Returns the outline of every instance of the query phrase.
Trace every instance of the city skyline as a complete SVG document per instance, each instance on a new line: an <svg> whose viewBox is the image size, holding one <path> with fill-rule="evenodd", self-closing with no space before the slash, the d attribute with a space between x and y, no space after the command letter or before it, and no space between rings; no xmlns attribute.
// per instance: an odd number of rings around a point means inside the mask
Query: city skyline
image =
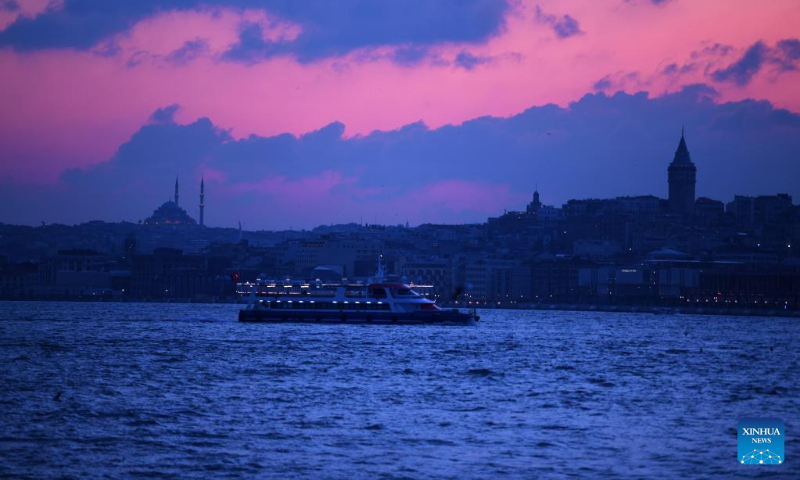
<svg viewBox="0 0 800 480"><path fill-rule="evenodd" d="M728 199L709 198L695 193L697 187L695 178L697 169L692 161L685 137L685 127L681 127L680 138L672 160L668 165L666 178L668 187L666 196L646 192L635 194L624 192L614 196L605 198L595 197L581 197L564 200L563 204L546 205L540 201L538 181L533 190L533 202L523 209L530 213L533 205L537 205L537 210L543 206L559 211L571 202L593 200L610 200L622 198L654 197L664 201L664 211L683 216L688 221L694 214L695 201L701 202L711 200L720 202L724 205L737 198L767 197L776 195L788 195L784 192L764 193L757 193L751 196L737 194ZM103 220L113 223L119 221L147 225L204 226L205 195L205 172L201 172L198 191L199 202L196 206L192 204L180 206L179 181L180 175L176 175L173 195L165 202L153 210L147 218L136 220ZM405 222L387 223L380 222L376 213L372 221L362 215L356 220L338 222L340 224L354 224L403 225ZM515 213L516 208L525 203L522 196L517 196L517 204L502 208L502 214ZM461 223L473 224L490 222L493 215L500 215L500 211L493 211L485 217ZM326 225L333 225L337 222L329 222L297 228L303 230ZM237 222L241 230L241 220L237 220L231 225L212 225L212 227L235 228ZM287 228L254 228L251 230L296 230L291 226ZM691 178L679 177L686 174L675 172L676 167L680 172L689 167ZM459 222L422 222L425 223L458 224ZM790 202L793 195L788 196ZM407 219L405 225L410 225Z"/></svg>
<svg viewBox="0 0 800 480"><path fill-rule="evenodd" d="M365 11L357 0L289 9L279 1L219 0L208 2L157 0L137 5L68 1L47 6L47 2L4 2L0 18L0 62L7 74L0 80L4 114L0 120L0 204L0 223L25 224L144 220L161 202L170 178L177 174L192 186L204 181L208 196L204 224L234 227L239 220L253 229L309 228L324 224L358 222L361 218L384 224L473 223L523 206L538 183L543 203L559 205L571 199L642 195L669 196L663 178L682 124L697 167L697 196L729 201L736 195L800 194L795 178L800 175L800 118L797 92L800 43L793 27L800 18L800 8L794 2L742 2L732 9L724 2L619 0L606 2L514 2L478 0L432 8L413 2L400 9L391 1ZM79 19L88 11L105 20L86 26ZM629 44L638 35L648 40L646 46ZM200 214L193 205L188 211L197 220Z"/></svg>

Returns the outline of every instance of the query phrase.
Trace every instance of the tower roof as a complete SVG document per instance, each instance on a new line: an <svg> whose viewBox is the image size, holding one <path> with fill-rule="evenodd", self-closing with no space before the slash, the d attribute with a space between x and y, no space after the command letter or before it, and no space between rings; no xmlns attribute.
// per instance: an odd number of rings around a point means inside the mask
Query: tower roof
<svg viewBox="0 0 800 480"><path fill-rule="evenodd" d="M678 148L675 153L672 163L675 164L687 164L691 165L692 161L686 143L683 130L682 129L682 133Z"/></svg>

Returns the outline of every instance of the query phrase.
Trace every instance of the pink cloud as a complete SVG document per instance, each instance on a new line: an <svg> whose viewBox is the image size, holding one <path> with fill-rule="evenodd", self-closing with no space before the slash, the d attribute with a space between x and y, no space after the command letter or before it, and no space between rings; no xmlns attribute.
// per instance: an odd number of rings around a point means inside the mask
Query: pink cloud
<svg viewBox="0 0 800 480"><path fill-rule="evenodd" d="M4 29L16 20L19 16L28 17L34 17L49 7L56 8L63 2L60 0L17 0L16 3L17 9L7 10L0 9L0 30Z"/></svg>
<svg viewBox="0 0 800 480"><path fill-rule="evenodd" d="M300 26L258 10L239 10L228 8L207 8L194 11L169 11L139 22L130 30L114 37L109 41L122 50L122 56L126 58L144 51L153 62L160 62L171 53L180 48L188 41L201 39L207 43L209 56L218 57L237 41L239 27L242 22L255 23L262 26L266 39L273 41L292 41L303 31Z"/></svg>
<svg viewBox="0 0 800 480"><path fill-rule="evenodd" d="M422 119L433 128L485 115L508 116L533 105L555 103L563 106L592 90L595 82L609 75L619 77L615 87L630 91L646 88L655 96L691 83L711 81L701 68L668 77L659 75L668 64L686 65L694 53L714 43L729 45L738 53L760 39L772 46L781 39L797 36L800 8L795 0L739 2L732 8L729 0L675 1L656 8L646 2L616 2L539 0L521 2L508 17L504 31L483 45L441 44L432 50L443 62L423 62L414 66L396 64L382 49L368 49L340 57L301 64L288 57L278 57L250 66L222 61L219 56L234 40L241 20L260 22L274 38L295 38L300 28L260 12L223 9L192 12L166 12L138 23L131 31L115 38L122 52L112 56L66 50L18 53L7 49L0 50L0 106L0 177L20 182L54 182L65 169L103 163L157 108L176 103L182 106L175 120L185 123L206 115L237 137L309 132L335 120L344 122L348 136L391 129ZM800 77L796 71L773 78L761 74L744 88L719 84L720 101L755 97L769 100L781 107L800 111L796 85ZM559 42L547 25L535 22L535 6L580 18L581 35ZM172 51L197 38L207 41L208 49L192 61L179 65L163 61ZM465 51L476 58L498 59L470 70L453 66L458 55ZM127 61L137 52L146 52L143 61L131 69ZM33 12L46 7L45 1L22 3Z"/></svg>

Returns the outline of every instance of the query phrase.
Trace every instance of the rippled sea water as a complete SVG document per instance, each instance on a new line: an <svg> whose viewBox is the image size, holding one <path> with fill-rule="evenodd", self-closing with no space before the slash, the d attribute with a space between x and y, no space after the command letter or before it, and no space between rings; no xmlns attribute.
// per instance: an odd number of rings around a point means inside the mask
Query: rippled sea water
<svg viewBox="0 0 800 480"><path fill-rule="evenodd" d="M797 479L800 472L800 323L797 319L527 311L484 311L477 327L240 324L235 321L238 305L71 303L0 303L0 476L26 477L187 478L415 478L646 477L673 478L774 476ZM746 416L776 416L786 422L786 461L780 466L748 466L737 464L736 422Z"/></svg>

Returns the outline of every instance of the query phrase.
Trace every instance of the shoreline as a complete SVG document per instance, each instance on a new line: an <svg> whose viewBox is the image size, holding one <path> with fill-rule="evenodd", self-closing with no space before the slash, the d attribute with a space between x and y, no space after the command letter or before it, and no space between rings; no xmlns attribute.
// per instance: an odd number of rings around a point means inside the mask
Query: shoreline
<svg viewBox="0 0 800 480"><path fill-rule="evenodd" d="M772 317L800 318L800 311L792 310L768 309L697 307L667 306L620 305L586 304L532 304L512 309L527 310L573 311L588 312L621 313L647 313L657 315L684 315L733 316Z"/></svg>
<svg viewBox="0 0 800 480"><path fill-rule="evenodd" d="M489 310L565 311L613 313L643 313L657 315L689 315L722 316L773 317L788 318L800 318L800 310L761 309L755 308L737 308L682 306L585 304L561 303L535 303L497 306L485 305L453 305L448 303L439 305L446 308ZM50 298L46 299L36 298L0 298L0 302L59 303L108 303L169 304L246 305L246 302L226 300L189 300L185 299L168 301L160 300L132 300L108 298Z"/></svg>

